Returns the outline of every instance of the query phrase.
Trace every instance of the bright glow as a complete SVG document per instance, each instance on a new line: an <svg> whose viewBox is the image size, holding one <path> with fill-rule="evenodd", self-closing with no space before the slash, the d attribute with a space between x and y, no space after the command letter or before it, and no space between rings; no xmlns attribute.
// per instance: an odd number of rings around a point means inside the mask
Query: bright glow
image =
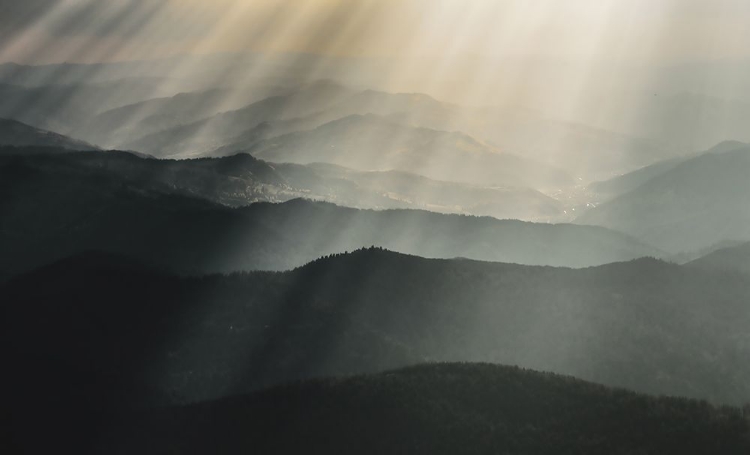
<svg viewBox="0 0 750 455"><path fill-rule="evenodd" d="M216 103L216 111L236 109L236 94L255 81L302 83L328 77L356 87L368 87L394 92L420 92L465 106L499 106L534 109L551 118L568 120L619 133L647 135L663 126L651 118L653 95L668 96L688 92L728 99L747 99L750 50L750 3L744 0L213 0L27 0L0 0L1 27L0 60L27 63L120 61L158 59L173 56L237 53L233 64L214 65L212 60L176 59L153 74L148 64L136 76L167 75L155 93L164 94L217 87L231 87L226 101ZM535 158L559 164L556 154L562 148L579 146L568 134L548 133L520 151L513 141L500 138L502 126L497 133L477 137L498 144L504 151L530 153ZM716 133L699 141L687 140L674 146L697 150L725 138ZM498 124L510 120L502 115L491 120ZM445 129L462 129L456 124L445 124ZM684 65L699 65L696 71ZM706 70L707 60L715 63Z"/></svg>

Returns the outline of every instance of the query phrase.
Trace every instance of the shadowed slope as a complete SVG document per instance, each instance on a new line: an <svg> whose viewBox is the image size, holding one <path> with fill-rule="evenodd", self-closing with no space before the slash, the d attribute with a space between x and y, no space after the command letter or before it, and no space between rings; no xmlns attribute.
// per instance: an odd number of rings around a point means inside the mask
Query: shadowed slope
<svg viewBox="0 0 750 455"><path fill-rule="evenodd" d="M97 150L94 146L85 142L70 138L63 135L33 127L14 120L4 119L0 118L0 146L19 147L39 147L60 148L66 150ZM0 149L0 155L4 152Z"/></svg>
<svg viewBox="0 0 750 455"><path fill-rule="evenodd" d="M573 375L598 382L651 393L689 396L739 404L750 398L746 335L750 317L746 302L750 284L742 275L723 276L648 259L581 270L530 267L459 260L429 260L372 249L320 260L291 272L188 278L176 278L90 254L19 277L1 289L6 357L28 365L8 368L7 379L28 382L33 370L35 381L45 381L51 367L60 381L56 396L105 403L125 397L134 404L216 398L282 382L318 376L373 372L428 361L475 361L511 364Z"/></svg>
<svg viewBox="0 0 750 455"><path fill-rule="evenodd" d="M167 449L181 453L229 453L244 451L277 454L309 453L318 454L341 453L376 454L390 453L441 454L533 453L538 454L664 453L741 455L750 450L748 423L741 417L738 409L717 409L694 401L649 397L603 387L569 378L491 365L443 364L417 367L374 376L311 382L273 389L259 394L134 416L104 438L102 446L142 453L161 453Z"/></svg>
<svg viewBox="0 0 750 455"><path fill-rule="evenodd" d="M14 156L0 161L3 214L0 244L7 272L23 270L66 256L92 249L128 254L181 271L206 272L263 269L280 270L298 266L323 255L374 245L429 257L458 257L534 264L585 266L660 254L656 250L613 231L587 226L538 224L409 210L358 210L317 202L294 200L281 204L260 203L236 210L216 204L279 197L280 189L294 194L283 173L249 156L175 163L141 159L127 154L113 154L111 159L100 160L94 155L79 155L80 163L63 157L48 157L42 160ZM144 173L144 162L151 167Z"/></svg>

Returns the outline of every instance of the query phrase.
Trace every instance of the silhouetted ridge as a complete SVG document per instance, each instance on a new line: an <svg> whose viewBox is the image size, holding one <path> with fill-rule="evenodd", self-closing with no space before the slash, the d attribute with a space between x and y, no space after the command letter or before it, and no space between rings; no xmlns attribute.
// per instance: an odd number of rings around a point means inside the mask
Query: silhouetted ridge
<svg viewBox="0 0 750 455"><path fill-rule="evenodd" d="M272 165L246 155L221 158L178 161L140 159L130 154L114 152L81 152L54 156L17 156L0 158L0 187L5 197L3 228L0 232L0 248L8 264L8 273L19 272L91 249L127 255L149 263L154 262L178 272L209 273L243 270L288 270L325 255L373 245L409 254L439 258L466 257L479 260L577 267L583 267L659 254L659 252L623 234L599 227L537 223L405 209L367 210L301 199L317 199L333 193L357 198L361 193L352 181L322 177L313 169L295 165Z"/></svg>
<svg viewBox="0 0 750 455"><path fill-rule="evenodd" d="M376 209L393 208L419 208L444 213L462 213L492 216L496 218L517 218L532 221L551 221L563 212L559 202L534 190L519 188L488 188L428 179L418 175L400 172L362 172L335 166L280 164L271 164L246 155L186 160L128 160L115 151L104 153L69 153L66 149L18 150L0 146L0 153L24 156L23 164L32 168L42 169L58 178L69 176L90 181L97 177L113 180L126 181L128 185L170 193L182 193L232 206L246 205L258 201L281 202L297 197L326 200L345 206ZM62 157L34 156L39 154L66 154ZM136 152L127 152L140 157L151 158Z"/></svg>
<svg viewBox="0 0 750 455"><path fill-rule="evenodd" d="M696 401L650 397L603 387L570 378L507 367L476 364L439 364L414 367L378 375L315 381L275 388L255 395L234 397L219 401L131 416L114 429L104 447L142 453L161 453L167 449L181 453L231 452L246 451L268 454L312 453L317 454L344 453L371 454L398 453L429 454L458 454L519 453L551 454L656 453L745 455L750 448L748 423L737 409L718 409Z"/></svg>
<svg viewBox="0 0 750 455"><path fill-rule="evenodd" d="M133 362L131 382L115 383L98 374L83 382L94 394L131 397L134 402L193 402L311 377L380 371L428 361L484 361L552 371L649 393L682 395L738 404L750 399L750 370L746 361L747 348L736 343L749 325L744 296L750 295L750 281L738 274L719 275L648 259L585 269L566 269L461 260L434 260L370 248L325 257L290 272L178 278L145 269L123 267L119 258L86 255L16 278L0 289L7 339L32 340L34 348L14 342L4 345L10 358L55 357L56 361L108 371L117 358L130 358ZM159 340L150 344L143 365L140 339ZM8 368L22 381L25 369ZM147 386L155 389L145 396L137 391ZM59 390L60 399L72 392Z"/></svg>
<svg viewBox="0 0 750 455"><path fill-rule="evenodd" d="M68 150L96 150L97 148L85 142L70 138L60 134L34 127L15 120L0 118L0 146L9 147L37 147L37 154L46 149L47 153L54 153L53 147L57 147ZM9 153L9 151L19 151L19 149L13 149L3 148L2 153Z"/></svg>

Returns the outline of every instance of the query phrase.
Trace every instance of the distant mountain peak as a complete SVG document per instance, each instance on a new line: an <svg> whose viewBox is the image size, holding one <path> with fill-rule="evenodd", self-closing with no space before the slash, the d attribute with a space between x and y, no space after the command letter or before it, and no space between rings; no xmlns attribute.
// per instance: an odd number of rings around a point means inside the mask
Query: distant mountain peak
<svg viewBox="0 0 750 455"><path fill-rule="evenodd" d="M339 88L344 89L348 87L337 80L331 79L318 79L307 84L304 88L310 89L315 88L319 89L322 88Z"/></svg>

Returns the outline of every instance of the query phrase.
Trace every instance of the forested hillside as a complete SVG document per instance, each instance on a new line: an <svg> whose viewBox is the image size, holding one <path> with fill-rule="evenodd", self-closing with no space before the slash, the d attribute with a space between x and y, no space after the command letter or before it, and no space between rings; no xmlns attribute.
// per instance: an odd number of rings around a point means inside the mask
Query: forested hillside
<svg viewBox="0 0 750 455"><path fill-rule="evenodd" d="M520 263L580 267L661 254L657 250L619 233L599 227L541 224L491 218L433 213L417 210L363 210L297 199L281 204L259 203L232 209L243 200L283 200L296 194L293 178L304 185L305 170L286 174L245 154L214 161L166 162L120 153L101 160L97 154L41 157L13 156L0 158L0 197L4 210L0 235L0 252L6 259L6 273L15 273L91 249L131 255L148 262L157 262L176 271L198 273L246 270L284 270L299 266L319 257L374 245L421 256L449 258L458 257Z"/></svg>
<svg viewBox="0 0 750 455"><path fill-rule="evenodd" d="M140 403L186 401L215 398L297 379L377 371L431 361L472 361L502 363L567 374L648 393L687 396L736 405L750 400L747 329L750 319L745 296L750 295L750 283L743 275L710 273L648 259L581 270L485 263L465 260L429 260L373 249L319 260L292 272L239 274L179 279L109 255L89 253L14 279L1 290L6 357L13 360L8 379L15 378L25 387L34 379L61 399L83 386L77 401ZM57 389L47 384L53 370Z"/></svg>
<svg viewBox="0 0 750 455"><path fill-rule="evenodd" d="M750 428L738 409L718 409L701 402L679 399L655 398L603 387L570 378L505 367L476 364L446 364L423 366L371 376L309 382L276 388L259 394L135 415L120 420L116 429L106 434L97 448L151 454L169 451L187 454L212 452L229 453L240 451L269 454L309 453L314 454L346 453L369 454L399 453L422 454L484 454L497 453L572 454L580 455L617 454L743 455L750 451Z"/></svg>

